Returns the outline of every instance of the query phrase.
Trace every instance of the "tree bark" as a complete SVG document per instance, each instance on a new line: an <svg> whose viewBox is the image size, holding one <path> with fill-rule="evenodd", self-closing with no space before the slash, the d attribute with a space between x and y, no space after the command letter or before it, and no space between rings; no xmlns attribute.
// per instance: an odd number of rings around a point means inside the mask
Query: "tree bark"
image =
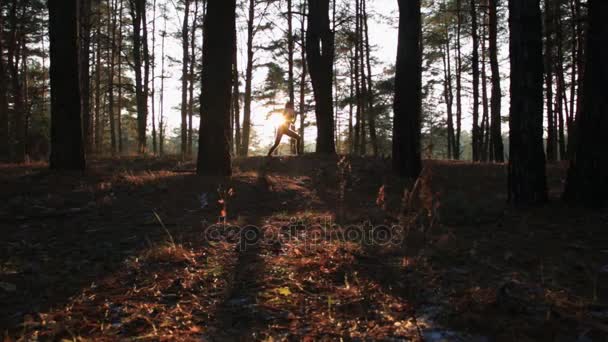
<svg viewBox="0 0 608 342"><path fill-rule="evenodd" d="M308 27L306 41L307 62L310 73L315 101L315 112L317 124L317 131L316 152L323 154L334 154L336 151L335 147L334 130L332 88L334 53L334 32L330 30L329 9L329 0L309 0Z"/></svg>
<svg viewBox="0 0 608 342"><path fill-rule="evenodd" d="M236 12L236 0L224 0L208 2L207 14L204 25L203 66L201 87L204 91L201 96L201 118L197 167L197 174L213 176L231 176L231 159L229 147L230 127L230 108L232 84L232 60L234 45L232 41Z"/></svg>
<svg viewBox="0 0 608 342"><path fill-rule="evenodd" d="M10 140L9 133L8 96L7 92L8 90L5 82L0 82L0 155L0 162L7 162L10 156L9 153ZM0 38L0 78L4 80L8 77L4 60L4 48L3 40ZM0 15L0 34L4 34L4 16Z"/></svg>
<svg viewBox="0 0 608 342"><path fill-rule="evenodd" d="M306 110L305 106L306 88L307 63L306 58L306 41L305 22L307 6L307 1L303 0L301 4L301 10L302 14L301 19L300 35L301 41L300 40L301 48L301 57L302 69L300 77L300 122L299 133L301 140L300 145L300 149L299 153L302 154L304 153L305 140L305 124Z"/></svg>
<svg viewBox="0 0 608 342"><path fill-rule="evenodd" d="M509 196L510 202L516 205L533 205L545 202L547 198L547 192L544 149L543 144L543 69L542 46L542 30L540 4L540 0L509 0L509 9L510 13L509 22L510 31L511 81L510 140L510 157L508 170Z"/></svg>
<svg viewBox="0 0 608 342"><path fill-rule="evenodd" d="M566 200L592 207L604 207L608 202L608 176L608 155L605 149L605 135L608 129L608 98L605 93L605 85L608 78L608 67L605 62L608 58L608 51L606 47L608 43L608 22L605 17L605 13L608 13L608 2L601 0L589 0L589 24L586 39L584 85L580 116L578 118L578 127L579 131L575 154L570 166L564 195Z"/></svg>
<svg viewBox="0 0 608 342"><path fill-rule="evenodd" d="M108 114L110 125L111 153L113 157L116 155L117 149L116 133L114 111L114 73L115 69L116 41L116 27L117 25L116 8L115 0L108 0L108 4L107 8L108 12L108 32L109 36L108 57L109 70L108 79Z"/></svg>
<svg viewBox="0 0 608 342"><path fill-rule="evenodd" d="M501 124L502 126L501 110L502 92L500 82L500 73L498 59L498 44L497 40L498 26L497 10L498 0L489 0L489 48L491 71L491 80L492 84L491 95L491 142L492 160L498 162L504 162L504 148L502 139Z"/></svg>
<svg viewBox="0 0 608 342"><path fill-rule="evenodd" d="M479 161L481 156L481 141L482 137L480 133L479 120L479 50L478 52L479 45L479 41L477 17L476 2L475 0L471 0L470 4L471 26L473 44L472 51L472 65L473 87L473 113L472 117L473 121L472 134L472 156L474 161Z"/></svg>
<svg viewBox="0 0 608 342"><path fill-rule="evenodd" d="M85 151L89 153L93 152L93 121L91 117L91 109L89 93L90 93L90 55L91 33L91 0L78 1L79 9L79 44L80 50L79 55L79 59L81 98L82 105L81 110L83 125L83 138L85 146Z"/></svg>
<svg viewBox="0 0 608 342"><path fill-rule="evenodd" d="M248 18L247 25L247 57L245 75L245 83L244 106L243 119L241 156L248 156L251 124L251 113L252 91L254 52L253 47L255 11L255 0L249 0Z"/></svg>
<svg viewBox="0 0 608 342"><path fill-rule="evenodd" d="M136 105L137 109L137 131L138 153L145 154L146 146L147 99L144 89L142 70L143 61L142 60L142 36L141 32L142 28L142 16L145 9L145 0L130 0L130 8L133 25L133 64L135 76Z"/></svg>
<svg viewBox="0 0 608 342"><path fill-rule="evenodd" d="M371 48L369 38L369 30L367 6L366 7L367 0L363 0L363 5L362 10L363 18L365 53L367 69L367 78L368 92L367 96L368 112L370 139L373 155L377 156L379 151L377 138L376 127L375 97L373 83L371 61Z"/></svg>
<svg viewBox="0 0 608 342"><path fill-rule="evenodd" d="M117 60L118 76L117 85L118 89L117 112L116 118L117 128L118 150L119 154L123 153L122 121L121 117L123 105L123 88L122 65L123 35L123 0L118 0L120 5L119 4L118 16L119 20L118 37L118 44L117 48L118 52L117 56Z"/></svg>
<svg viewBox="0 0 608 342"><path fill-rule="evenodd" d="M184 0L184 9L181 35L182 41L182 70L181 87L182 85L181 94L181 140L180 151L182 160L186 159L188 151L188 123L187 119L188 113L188 67L190 55L189 52L189 42L188 38L189 26L188 22L189 16L190 0Z"/></svg>
<svg viewBox="0 0 608 342"><path fill-rule="evenodd" d="M554 120L555 116L553 104L554 104L553 83L554 43L554 36L555 30L553 16L553 7L554 5L552 0L545 0L544 26L545 36L545 50L544 54L545 78L545 90L547 126L547 135L546 152L548 161L553 162L557 160L557 137L556 126Z"/></svg>
<svg viewBox="0 0 608 342"><path fill-rule="evenodd" d="M462 46L461 41L462 21L462 7L461 0L456 0L457 30L457 37L456 46L457 50L456 61L456 128L456 148L454 151L454 159L459 160L461 156L461 137L462 115Z"/></svg>
<svg viewBox="0 0 608 342"><path fill-rule="evenodd" d="M421 92L422 84L422 51L421 0L399 0L399 34L397 51L395 86L393 135L393 169L399 176L415 179L419 176L422 166L420 137L422 96Z"/></svg>
<svg viewBox="0 0 608 342"><path fill-rule="evenodd" d="M48 0L49 16L51 100L51 144L50 169L85 170L85 160L82 139L81 113L79 67L77 7L76 0Z"/></svg>

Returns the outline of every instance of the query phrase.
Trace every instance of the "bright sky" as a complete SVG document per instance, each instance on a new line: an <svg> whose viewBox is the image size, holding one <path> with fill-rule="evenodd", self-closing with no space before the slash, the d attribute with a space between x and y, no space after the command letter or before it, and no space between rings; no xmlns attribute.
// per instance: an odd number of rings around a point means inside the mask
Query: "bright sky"
<svg viewBox="0 0 608 342"><path fill-rule="evenodd" d="M384 67L394 63L396 56L397 34L396 28L391 26L384 18L388 17L397 18L397 0L369 0L368 10L374 18L370 18L370 43L375 47L374 56L382 63L376 67L375 73L380 73ZM169 133L174 128L179 127L181 119L179 107L181 100L181 64L166 65L165 97L164 112L169 124ZM166 54L168 59L181 60L181 42L170 34L181 31L181 23L182 13L177 13L171 1L167 1L170 19L167 24L168 37L165 43ZM273 125L268 123L266 116L271 109L263 107L260 103L254 103L252 107L252 123L257 133L257 137L263 146L271 145L273 141L274 129ZM238 37L240 73L244 70L246 42L245 22L246 8L238 10L239 17L237 20L240 32ZM254 88L262 83L266 75L266 68L258 68L254 76L253 84ZM156 75L161 75L160 62L160 37L156 38ZM262 44L272 33L263 33L256 36L257 43ZM306 138L309 142L316 137L316 132L313 128L306 131ZM269 57L265 53L260 52L256 56L259 64ZM294 29L298 30L300 23L297 15L294 19ZM162 30L162 20L157 23L157 31ZM241 79L241 91L244 91L244 80ZM193 124L198 128L198 120ZM160 88L160 81L155 85Z"/></svg>

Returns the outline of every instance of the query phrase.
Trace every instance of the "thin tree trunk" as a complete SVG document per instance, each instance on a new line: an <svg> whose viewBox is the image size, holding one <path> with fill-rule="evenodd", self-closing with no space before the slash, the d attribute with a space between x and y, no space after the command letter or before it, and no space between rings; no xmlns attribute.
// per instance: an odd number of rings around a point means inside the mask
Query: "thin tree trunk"
<svg viewBox="0 0 608 342"><path fill-rule="evenodd" d="M422 168L420 134L421 125L422 87L422 51L421 4L420 0L399 0L399 36L397 50L395 85L393 139L393 169L399 176L415 179L419 176Z"/></svg>
<svg viewBox="0 0 608 342"><path fill-rule="evenodd" d="M21 45L17 38L23 29L18 26L24 17L26 7L25 2L21 2L23 14L17 14L18 5L16 0L10 10L10 17L11 32L8 49L8 68L10 72L11 87L13 98L13 119L14 125L12 130L13 144L12 160L16 162L21 163L25 161L25 112L22 82L19 76L19 64L21 53Z"/></svg>
<svg viewBox="0 0 608 342"><path fill-rule="evenodd" d="M0 155L0 161L4 162L8 161L10 156L9 153L10 140L9 131L9 119L7 86L5 82L0 82ZM4 80L8 77L4 60L4 46L2 38L0 41L0 78ZM0 34L4 34L4 16L0 15Z"/></svg>
<svg viewBox="0 0 608 342"><path fill-rule="evenodd" d="M147 0L141 0L142 36L142 41L144 68L143 98L143 117L140 124L141 126L141 140L140 144L142 148L142 153L147 153L147 135L146 137L147 129L148 107L149 94L150 94L149 88L150 82L149 84L150 68L151 67L150 60L150 56L148 44L147 13L146 8Z"/></svg>
<svg viewBox="0 0 608 342"><path fill-rule="evenodd" d="M545 58L544 62L545 68L545 94L547 113L546 111L547 123L547 141L546 146L547 160L553 162L557 160L557 137L556 126L554 120L555 116L553 104L554 104L553 83L554 44L554 40L553 36L555 32L553 13L553 5L552 0L545 0L544 26L545 32Z"/></svg>
<svg viewBox="0 0 608 342"><path fill-rule="evenodd" d="M476 4L476 0L471 0L470 5L471 25L472 39L473 43L472 52L472 65L473 87L473 116L472 139L472 156L474 161L479 161L481 156L481 141L482 137L479 124L479 77L479 42L477 16Z"/></svg>
<svg viewBox="0 0 608 342"><path fill-rule="evenodd" d="M461 0L456 0L457 24L457 39L456 46L457 50L456 61L456 122L456 144L454 152L454 158L458 161L461 157L461 137L462 115L462 46L461 41L462 21L462 7Z"/></svg>
<svg viewBox="0 0 608 342"><path fill-rule="evenodd" d="M482 49L481 70L482 100L482 118L480 134L481 132L481 160L485 162L489 161L489 103L487 87L487 75L486 68L487 54L486 35L488 23L487 12L484 11L482 22L483 22L481 40ZM487 1L484 1L484 5L487 5Z"/></svg>
<svg viewBox="0 0 608 342"><path fill-rule="evenodd" d="M359 0L355 0L355 12L354 57L354 69L355 89L356 113L355 136L354 151L356 155L361 154L362 136L361 132L362 130L361 126L362 120L362 95L360 83L360 74L359 67L360 69L359 44L359 27L360 23L359 18L360 14Z"/></svg>
<svg viewBox="0 0 608 342"><path fill-rule="evenodd" d="M509 9L510 13L509 22L510 31L511 81L510 144L510 157L508 171L509 189L508 193L510 202L517 205L532 205L542 203L547 200L547 191L544 150L543 145L543 71L542 44L542 22L539 0L509 0Z"/></svg>
<svg viewBox="0 0 608 342"><path fill-rule="evenodd" d="M111 148L111 155L115 157L117 150L116 133L114 113L114 72L115 68L116 40L116 28L117 24L116 9L116 0L108 0L107 8L108 18L108 32L109 36L108 57L109 70L108 77L108 114L110 126Z"/></svg>
<svg viewBox="0 0 608 342"><path fill-rule="evenodd" d="M565 80L563 62L563 45L561 11L560 3L555 3L554 18L556 34L556 41L557 53L555 63L555 69L557 82L556 107L556 120L554 120L554 124L556 127L552 130L557 133L557 138L559 149L559 156L561 160L567 160L566 151L566 142L564 128L564 114L565 92Z"/></svg>
<svg viewBox="0 0 608 342"><path fill-rule="evenodd" d="M201 117L197 171L198 175L225 176L231 176L231 159L229 147L230 107L232 83L232 60L234 45L232 41L236 13L236 0L225 0L208 2L207 15L204 24L204 34L202 80L201 85L204 90L201 97Z"/></svg>
<svg viewBox="0 0 608 342"><path fill-rule="evenodd" d="M369 38L369 29L367 8L366 4L367 0L362 0L363 4L362 8L365 45L367 72L367 78L368 92L367 96L368 110L368 114L370 137L370 143L371 141L373 155L377 156L379 151L376 131L375 108L375 98L373 84L371 61L371 48Z"/></svg>
<svg viewBox="0 0 608 342"><path fill-rule="evenodd" d="M491 79L492 84L491 97L491 131L490 135L492 156L492 161L500 162L504 162L504 148L502 139L501 124L502 126L501 108L502 94L500 82L500 73L498 59L498 48L497 37L498 29L497 6L499 0L489 0L489 48L491 71L492 72Z"/></svg>
<svg viewBox="0 0 608 342"><path fill-rule="evenodd" d="M241 140L240 113L240 96L239 83L238 60L238 40L236 24L233 30L234 34L233 61L233 83L232 104L233 120L234 140L233 145L234 145L231 149L237 156L240 152Z"/></svg>
<svg viewBox="0 0 608 342"><path fill-rule="evenodd" d="M181 94L181 140L180 151L182 159L186 159L188 154L188 123L187 119L188 113L188 66L190 62L189 45L188 34L189 30L189 26L188 22L190 13L190 0L184 0L184 9L181 35L182 41L182 72L181 87L182 85Z"/></svg>
<svg viewBox="0 0 608 342"><path fill-rule="evenodd" d="M90 56L91 34L91 0L78 1L79 9L79 48L80 46L79 59L81 98L82 105L81 112L83 124L83 138L86 152L89 153L93 152L93 121L91 115L91 107L89 94L90 92Z"/></svg>
<svg viewBox="0 0 608 342"><path fill-rule="evenodd" d="M51 62L50 71L51 93L51 144L50 169L85 170L85 160L82 139L81 113L79 67L79 60L77 22L77 5L75 0L48 0L49 19L50 55Z"/></svg>
<svg viewBox="0 0 608 342"><path fill-rule="evenodd" d="M244 112L243 113L242 141L241 156L248 156L251 124L251 113L252 91L254 52L253 47L255 11L255 0L249 0L248 18L247 25L247 56L245 76Z"/></svg>
<svg viewBox="0 0 608 342"><path fill-rule="evenodd" d="M123 35L123 0L118 0L120 5L118 14L119 22L118 34L117 59L118 76L117 82L118 92L116 120L117 126L118 152L122 155L123 151L122 123L121 117L123 105L123 89L122 66Z"/></svg>
<svg viewBox="0 0 608 342"><path fill-rule="evenodd" d="M307 4L307 0L303 0L301 4L301 12L302 12L300 33L301 43L301 57L302 69L300 77L300 122L299 133L301 140L299 153L302 154L304 153L305 140L305 123L306 111L305 107L306 85L307 65L306 56L306 36L305 27Z"/></svg>
<svg viewBox="0 0 608 342"><path fill-rule="evenodd" d="M159 117L160 115L159 124L159 152L162 157L165 153L164 146L165 141L164 102L164 91L165 69L165 40L167 33L167 21L166 8L163 12L163 19L164 25L161 37L161 74L160 97L159 104L160 110Z"/></svg>
<svg viewBox="0 0 608 342"><path fill-rule="evenodd" d="M96 57L95 78L95 118L94 123L95 139L95 150L97 154L101 154L103 151L102 147L103 143L103 130L101 116L102 114L101 109L102 105L101 101L102 97L101 88L101 50L102 52L101 43L101 16L97 14L96 42L95 59Z"/></svg>
<svg viewBox="0 0 608 342"><path fill-rule="evenodd" d="M156 119L156 107L155 96L156 92L155 83L156 56L155 52L156 44L156 0L153 1L152 36L152 50L151 73L151 112L152 134L152 142L153 154L157 156L158 150L157 136Z"/></svg>
<svg viewBox="0 0 608 342"><path fill-rule="evenodd" d="M367 80L365 70L365 65L363 33L363 22L362 18L363 0L360 0L359 11L357 16L359 23L359 29L357 33L357 48L359 49L360 65L360 69L361 95L359 99L359 103L361 106L361 126L360 130L361 136L361 155L367 155L367 141L366 124L368 111L367 110L367 93L368 95Z"/></svg>
<svg viewBox="0 0 608 342"><path fill-rule="evenodd" d="M196 56L195 52L196 46L196 27L198 16L198 1L195 1L195 6L193 18L191 27L190 40L190 55L189 76L188 78L190 83L189 86L188 119L188 144L187 148L188 158L191 158L193 151L193 127L194 105L194 94L195 72L194 63Z"/></svg>
<svg viewBox="0 0 608 342"><path fill-rule="evenodd" d="M445 37L446 41L445 46L445 50L442 57L444 72L444 99L446 104L447 118L447 138L448 158L450 159L454 157L455 143L454 125L453 114L453 99L452 82L451 65L450 61L451 57L450 52L450 40L448 26L446 22L445 27Z"/></svg>

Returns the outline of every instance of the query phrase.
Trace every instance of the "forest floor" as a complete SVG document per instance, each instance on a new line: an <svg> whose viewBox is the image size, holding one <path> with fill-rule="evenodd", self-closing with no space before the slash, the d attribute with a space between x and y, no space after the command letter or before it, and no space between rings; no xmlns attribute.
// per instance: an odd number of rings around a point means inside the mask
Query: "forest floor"
<svg viewBox="0 0 608 342"><path fill-rule="evenodd" d="M608 212L571 208L558 201L567 165L552 165L547 169L552 202L539 209L513 209L506 205L506 173L504 165L427 161L418 185L408 184L390 176L388 161L380 159L306 156L298 157L253 158L234 160L235 174L229 179L196 177L193 164L169 159L122 158L90 161L87 174L48 172L45 164L0 165L0 336L6 340L212 340L318 340L509 341L607 341L608 333ZM404 201L404 188L413 189ZM219 218L223 208L227 218Z"/></svg>

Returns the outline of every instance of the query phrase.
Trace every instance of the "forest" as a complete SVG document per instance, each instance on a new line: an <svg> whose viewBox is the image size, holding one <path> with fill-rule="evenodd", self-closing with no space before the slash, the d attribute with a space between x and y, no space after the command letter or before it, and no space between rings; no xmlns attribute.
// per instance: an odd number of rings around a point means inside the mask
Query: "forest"
<svg viewBox="0 0 608 342"><path fill-rule="evenodd" d="M208 341L275 340L520 341L606 341L608 333L608 143L602 137L608 130L608 20L608 2L601 0L0 0L0 303L0 338L4 341Z"/></svg>

